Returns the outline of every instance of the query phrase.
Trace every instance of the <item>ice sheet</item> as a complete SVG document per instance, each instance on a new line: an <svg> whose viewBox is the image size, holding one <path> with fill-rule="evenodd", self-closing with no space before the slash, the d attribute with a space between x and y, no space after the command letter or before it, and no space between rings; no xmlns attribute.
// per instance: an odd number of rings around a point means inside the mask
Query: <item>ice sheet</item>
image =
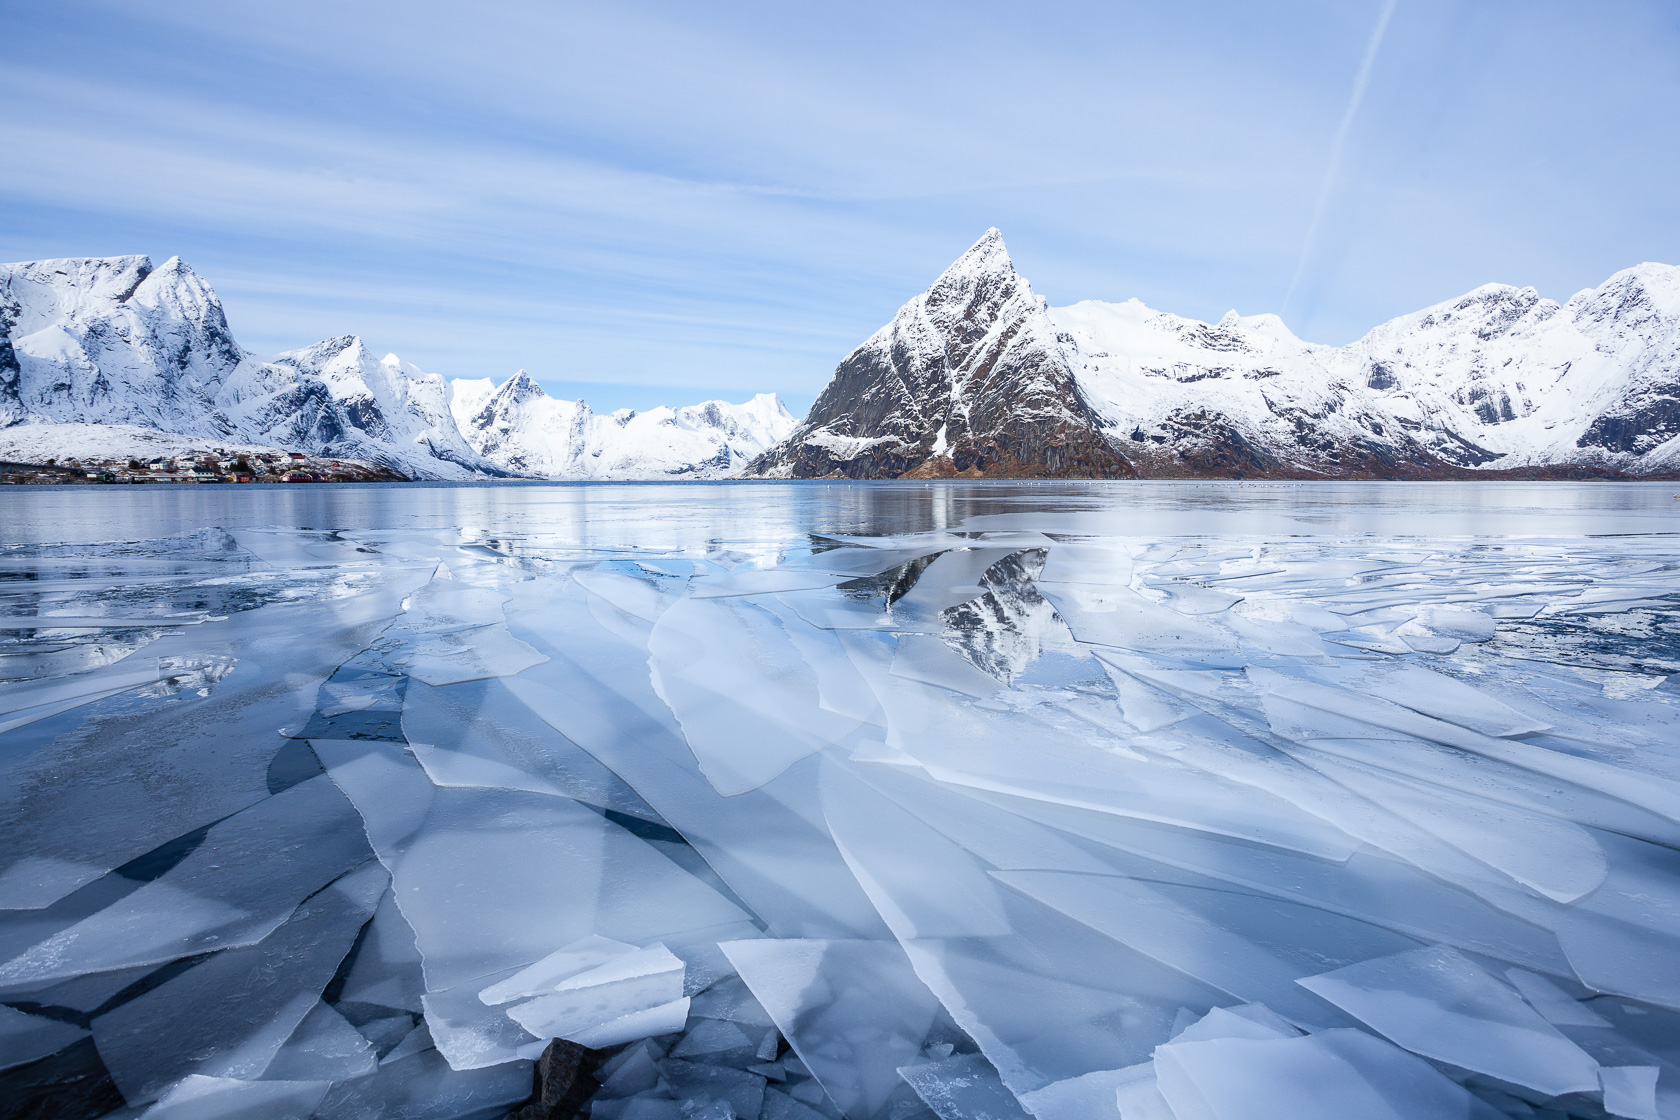
<svg viewBox="0 0 1680 1120"><path fill-rule="evenodd" d="M639 816L654 817L652 810L617 776L518 702L500 680L483 680L438 689L410 681L402 703L402 729L410 748L435 785L446 786L521 789L573 797L600 807Z"/></svg>
<svg viewBox="0 0 1680 1120"><path fill-rule="evenodd" d="M1355 959L1402 944L1407 940L1371 926L1308 908L1216 891L1177 890L1118 877L1093 878L1049 872L995 872L997 879L1142 953L1240 1000L1261 1002L1296 1023L1320 1027L1339 1024L1339 1018L1296 990L1296 982L1332 953Z"/></svg>
<svg viewBox="0 0 1680 1120"><path fill-rule="evenodd" d="M1531 1008L1511 989L1456 951L1440 947L1427 947L1364 962L1299 981L1302 985L1414 1053L1551 1096L1592 1091L1598 1087L1598 1064Z"/></svg>
<svg viewBox="0 0 1680 1120"><path fill-rule="evenodd" d="M27 1063L57 1052L87 1036L88 1031L69 1023L26 1013L9 1006L0 1005L0 1070Z"/></svg>
<svg viewBox="0 0 1680 1120"><path fill-rule="evenodd" d="M434 1043L454 1070L470 1070L539 1056L545 1039L553 1036L525 1030L522 1023L509 1017L507 1008L487 1006L478 997L477 990L486 978L476 978L446 990L430 992L423 997L425 1024Z"/></svg>
<svg viewBox="0 0 1680 1120"><path fill-rule="evenodd" d="M165 637L145 648L147 659L237 657L239 667L209 689L124 703L116 696L7 733L8 748L0 759L0 907L43 907L89 881L185 833L228 816L268 795L265 771L280 742L277 729L298 726L315 706L317 685L386 626L417 577L409 570L382 573L373 588L343 597L274 602L195 629L191 636ZM39 875L47 864L69 874Z"/></svg>
<svg viewBox="0 0 1680 1120"><path fill-rule="evenodd" d="M537 995L555 988L559 983L613 959L635 952L635 947L593 934L589 934L563 947L505 979L482 989L479 994L480 1001L488 1005L503 1004L515 999Z"/></svg>
<svg viewBox="0 0 1680 1120"><path fill-rule="evenodd" d="M420 958L413 931L397 905L394 893L387 890L364 934L339 994L340 1001L366 1004L417 1012L421 1010L421 997L425 990Z"/></svg>
<svg viewBox="0 0 1680 1120"><path fill-rule="evenodd" d="M311 1081L325 1083L349 1079L373 1073L377 1067L377 1058L368 1040L337 1011L328 1004L317 1002L263 1071L265 1080Z"/></svg>
<svg viewBox="0 0 1680 1120"><path fill-rule="evenodd" d="M649 661L656 690L676 716L701 769L721 795L731 796L759 788L805 757L846 736L857 723L820 707L816 676L805 664L774 614L749 604L723 600L678 602L661 615L649 639Z"/></svg>
<svg viewBox="0 0 1680 1120"><path fill-rule="evenodd" d="M324 1081L294 1081L276 1079L253 1081L194 1074L187 1077L173 1086L141 1115L148 1120L308 1120L328 1090L329 1084Z"/></svg>
<svg viewBox="0 0 1680 1120"><path fill-rule="evenodd" d="M722 948L806 1066L847 1116L863 1120L883 1115L900 1086L899 1069L918 1057L939 1008L935 998L915 975L902 949L895 942L768 939L725 943Z"/></svg>
<svg viewBox="0 0 1680 1120"><path fill-rule="evenodd" d="M604 964L564 979L547 992L504 1009L506 1016L522 1025L530 1034L540 1038L560 1037L578 1041L598 1027L629 1016L668 1006L682 999L684 964L660 944L647 950L620 955Z"/></svg>
<svg viewBox="0 0 1680 1120"><path fill-rule="evenodd" d="M0 575L32 567L33 591L0 586L7 608L100 629L18 630L2 652L0 766L0 969L27 958L0 996L67 1039L85 1022L122 1087L157 1094L202 1073L255 1085L327 1081L321 1117L500 1115L531 1092L530 1060L554 1033L620 1052L591 1111L603 1120L836 1120L843 1097L851 1120L1026 1109L1043 1120L1257 1115L1487 1116L1439 1067L1512 1115L1528 1101L1576 1113L1665 1113L1680 1000L1680 716L1672 642L1680 566L1668 535L1491 537L1481 520L1439 537L1440 516L1390 518L1406 488L1236 487L915 485L898 488L694 488L661 505L659 488L502 489L521 517L471 505L479 491L343 491L367 509L424 496L428 513L339 530L282 528L133 542L0 557ZM394 875L308 939L300 934L339 843ZM1160 494L1194 492L1196 533L1166 532ZM1466 978L1393 963L1457 950ZM287 492L328 525L338 497ZM332 789L336 813L280 812ZM287 820L231 842L265 812Z"/></svg>
<svg viewBox="0 0 1680 1120"><path fill-rule="evenodd" d="M644 840L570 799L516 791L434 788L414 760L378 743L316 742L331 777L345 789L362 814L375 849L392 872L396 903L415 931L429 991L441 991L494 972L525 967L590 933L639 945L682 932L741 921L742 910L668 860ZM555 869L565 869L564 889L556 889Z"/></svg>
<svg viewBox="0 0 1680 1120"><path fill-rule="evenodd" d="M333 1085L314 1113L314 1120L365 1120L370 1117L402 1118L406 1120L453 1120L458 1117L499 1115L531 1094L532 1084L531 1064L522 1061L465 1071L452 1070L438 1051L426 1050L384 1065L373 1076Z"/></svg>
<svg viewBox="0 0 1680 1120"><path fill-rule="evenodd" d="M303 902L289 920L260 944L220 952L139 997L93 1020L93 1035L101 1057L131 1106L151 1100L169 1083L190 1074L251 1079L261 1075L277 1053L316 1006L323 989L354 942L360 927L373 913L388 881L383 869L370 864Z"/></svg>
<svg viewBox="0 0 1680 1120"><path fill-rule="evenodd" d="M1020 1102L1034 1116L1042 1120L1121 1120L1119 1098L1122 1088L1139 1079L1137 1067L1117 1070L1099 1070L1063 1081L1053 1083L1021 1097Z"/></svg>
<svg viewBox="0 0 1680 1120"><path fill-rule="evenodd" d="M1601 1068L1599 1072L1603 1088L1605 1110L1614 1116L1637 1120L1661 1120L1657 1096L1657 1088L1660 1070L1657 1066L1619 1066Z"/></svg>
<svg viewBox="0 0 1680 1120"><path fill-rule="evenodd" d="M1501 1114L1411 1054L1356 1030L1338 1029L1285 1040L1226 1039L1170 1044L1157 1048L1154 1064L1159 1090L1177 1120L1273 1120L1284 1115L1294 1120L1344 1120L1353 1116L1385 1120L1498 1120Z"/></svg>
<svg viewBox="0 0 1680 1120"><path fill-rule="evenodd" d="M51 937L0 966L0 983L36 982L168 961L196 953L255 943L284 922L297 902L369 856L351 805L326 777L318 777L263 801L211 828L205 840L172 870L101 911Z"/></svg>
<svg viewBox="0 0 1680 1120"><path fill-rule="evenodd" d="M1029 1114L1004 1086L997 1073L983 1057L977 1054L966 1054L931 1063L908 1067L899 1071L921 1099L943 1120L1028 1120Z"/></svg>

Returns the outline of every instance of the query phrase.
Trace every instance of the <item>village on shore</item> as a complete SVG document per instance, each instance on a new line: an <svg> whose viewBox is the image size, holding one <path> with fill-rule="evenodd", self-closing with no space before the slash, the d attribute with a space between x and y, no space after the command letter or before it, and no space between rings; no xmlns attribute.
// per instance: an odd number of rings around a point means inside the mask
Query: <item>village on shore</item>
<svg viewBox="0 0 1680 1120"><path fill-rule="evenodd" d="M407 481L407 475L365 460L323 458L299 452L230 453L217 448L211 453L120 459L48 459L43 463L0 462L0 484L229 484Z"/></svg>

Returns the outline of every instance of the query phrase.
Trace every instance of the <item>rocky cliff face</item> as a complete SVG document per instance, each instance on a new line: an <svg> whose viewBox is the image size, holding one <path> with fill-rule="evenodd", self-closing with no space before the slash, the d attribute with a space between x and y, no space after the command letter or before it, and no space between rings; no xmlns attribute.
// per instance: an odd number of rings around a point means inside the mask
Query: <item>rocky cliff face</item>
<svg viewBox="0 0 1680 1120"><path fill-rule="evenodd" d="M841 365L804 424L751 469L767 477L889 477L951 474L1182 477L1472 477L1489 472L1541 476L1612 472L1660 476L1680 472L1680 269L1651 263L1630 269L1560 305L1528 290L1495 284L1383 325L1344 348L1297 339L1276 316L1228 314L1215 325L1152 310L1136 301L1047 308L1030 292L994 229Z"/></svg>
<svg viewBox="0 0 1680 1120"><path fill-rule="evenodd" d="M764 477L1032 476L1051 477L1127 477L1135 472L1101 434L1099 419L1086 402L1054 333L1045 303L1015 271L1000 234L994 228L949 267L926 292L907 303L890 322L844 360L806 418L787 440L753 465L749 473Z"/></svg>

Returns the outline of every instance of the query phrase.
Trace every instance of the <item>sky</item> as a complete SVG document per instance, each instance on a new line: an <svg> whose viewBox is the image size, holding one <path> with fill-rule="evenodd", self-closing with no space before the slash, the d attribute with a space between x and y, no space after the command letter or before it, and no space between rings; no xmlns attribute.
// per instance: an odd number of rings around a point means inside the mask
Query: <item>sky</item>
<svg viewBox="0 0 1680 1120"><path fill-rule="evenodd" d="M500 380L524 367L550 391L608 410L774 391L802 412L839 362L990 226L1001 228L1018 269L1051 304L1131 298L1193 318L1278 311L1301 338L1345 344L1380 322L1493 281L1531 286L1558 300L1643 260L1680 262L1680 7L1671 0L1214 0L1074 2L580 3L522 0L473 5L426 0L0 1L0 261L136 253L183 257L217 289L240 342L263 355L351 332L432 372Z"/></svg>

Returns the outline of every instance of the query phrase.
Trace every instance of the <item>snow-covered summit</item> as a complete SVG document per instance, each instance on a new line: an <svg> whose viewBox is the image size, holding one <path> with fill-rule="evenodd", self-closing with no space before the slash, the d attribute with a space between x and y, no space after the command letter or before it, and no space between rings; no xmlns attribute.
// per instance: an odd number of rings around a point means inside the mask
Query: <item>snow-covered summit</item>
<svg viewBox="0 0 1680 1120"><path fill-rule="evenodd" d="M390 354L378 358L357 335L342 335L262 361L235 342L214 289L177 257L155 268L146 256L37 261L0 266L0 427L35 424L43 429L20 446L52 448L52 425L116 425L371 461L419 478L503 477L511 474L572 478L722 477L786 436L795 421L772 395L738 405L718 401L598 418L581 402L554 402L524 370L498 388L489 379L449 381Z"/></svg>

